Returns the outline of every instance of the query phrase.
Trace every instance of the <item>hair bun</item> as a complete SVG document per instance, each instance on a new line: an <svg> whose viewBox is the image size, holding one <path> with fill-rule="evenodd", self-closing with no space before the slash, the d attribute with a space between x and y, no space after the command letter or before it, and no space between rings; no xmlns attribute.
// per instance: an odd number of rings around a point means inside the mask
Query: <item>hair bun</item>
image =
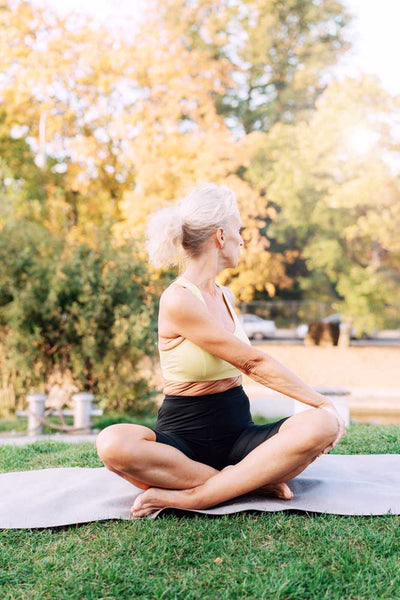
<svg viewBox="0 0 400 600"><path fill-rule="evenodd" d="M183 219L178 206L169 206L158 211L149 218L147 230L147 247L151 262L157 267L161 267L165 265L175 265L179 262L180 249L182 244L183 232Z"/></svg>

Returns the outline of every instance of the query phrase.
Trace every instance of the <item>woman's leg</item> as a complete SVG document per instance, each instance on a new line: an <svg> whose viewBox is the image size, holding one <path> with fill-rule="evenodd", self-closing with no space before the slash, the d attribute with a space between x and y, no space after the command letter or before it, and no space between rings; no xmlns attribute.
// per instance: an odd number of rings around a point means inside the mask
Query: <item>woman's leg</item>
<svg viewBox="0 0 400 600"><path fill-rule="evenodd" d="M301 412L285 421L276 435L262 443L237 464L210 477L205 483L187 490L176 491L151 488L136 498L132 508L132 514L136 517L144 516L159 508L169 506L184 508L207 508L267 485L274 485L287 481L300 473L326 448L335 440L338 430L338 423L333 415L321 409Z"/></svg>
<svg viewBox="0 0 400 600"><path fill-rule="evenodd" d="M166 489L187 489L200 485L219 472L217 469L199 462L193 461L176 448L155 442L156 437L153 430L139 425L122 424L108 427L101 432L97 439L97 448L99 456L107 469L115 473L140 489L146 490L152 487L158 487ZM288 487L283 483L276 485L264 486L260 489L260 493L272 494L282 498L291 498L291 493ZM152 443L153 452L149 452L148 442ZM230 469L234 465L230 465L224 469Z"/></svg>
<svg viewBox="0 0 400 600"><path fill-rule="evenodd" d="M156 436L153 430L140 425L130 424L117 424L108 427L99 433L96 442L99 457L107 468L141 489L147 489L152 486L176 490L187 489L200 485L219 472L212 467L190 459L178 449L168 445L156 442Z"/></svg>

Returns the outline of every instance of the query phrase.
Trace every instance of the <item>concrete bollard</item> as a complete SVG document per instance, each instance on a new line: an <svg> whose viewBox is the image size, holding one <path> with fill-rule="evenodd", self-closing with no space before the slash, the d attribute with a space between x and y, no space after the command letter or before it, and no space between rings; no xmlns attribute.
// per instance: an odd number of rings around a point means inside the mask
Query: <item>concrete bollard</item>
<svg viewBox="0 0 400 600"><path fill-rule="evenodd" d="M351 335L351 331L352 327L350 322L341 322L339 328L340 326L340 333L339 337L338 346L345 347L349 347L350 345Z"/></svg>
<svg viewBox="0 0 400 600"><path fill-rule="evenodd" d="M74 405L73 410L65 409L61 411L64 416L74 416L74 428L68 426L64 429L70 431L75 428L80 431L85 430L90 430L92 416L103 416L103 410L93 408L92 405L94 398L93 394L81 392L73 395L72 398ZM44 394L36 393L27 396L28 410L17 410L15 414L19 417L24 417L28 416L28 435L43 435L43 421L45 414L45 403L48 397ZM47 411L47 415L51 414L60 415L59 410ZM53 423L54 429L63 430L63 427L57 426Z"/></svg>
<svg viewBox="0 0 400 600"><path fill-rule="evenodd" d="M74 405L74 428L79 429L85 430L89 430L91 425L91 416L93 413L92 405L94 397L94 395L90 393L81 392L73 395L72 398Z"/></svg>
<svg viewBox="0 0 400 600"><path fill-rule="evenodd" d="M351 395L350 391L344 388L315 387L315 391L325 396L330 400L331 400L337 410L344 420L347 428L350 423L349 396ZM307 410L313 407L298 401L294 401L294 414Z"/></svg>
<svg viewBox="0 0 400 600"><path fill-rule="evenodd" d="M45 403L47 399L47 395L39 393L35 393L27 395L28 409L28 435L39 435L43 434L43 423L38 419L44 418L45 408Z"/></svg>

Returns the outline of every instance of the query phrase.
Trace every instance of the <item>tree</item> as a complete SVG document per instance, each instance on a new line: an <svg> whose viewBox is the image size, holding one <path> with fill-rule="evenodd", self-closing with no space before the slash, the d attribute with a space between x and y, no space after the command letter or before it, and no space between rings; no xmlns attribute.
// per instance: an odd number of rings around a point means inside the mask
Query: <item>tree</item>
<svg viewBox="0 0 400 600"><path fill-rule="evenodd" d="M349 46L344 37L345 28L350 20L342 2L338 0L241 0L234 2L227 0L169 0L158 4L158 9L164 16L169 28L173 27L183 40L185 45L192 50L200 49L221 64L221 83L225 88L214 96L219 113L225 116L233 129L249 133L256 130L268 131L276 122L293 123L311 113L315 106L315 101L325 88L327 70Z"/></svg>
<svg viewBox="0 0 400 600"><path fill-rule="evenodd" d="M281 258L273 255L268 251L266 240L261 238L259 230L260 218L264 209L264 200L257 189L253 189L237 174L241 165L238 143L227 127L224 118L217 114L213 98L216 92L221 89L222 65L201 48L186 48L184 37L175 35L175 30L165 22L163 10L154 13L147 26L143 27L135 42L141 54L138 63L138 81L147 94L136 110L141 112L138 120L141 124L140 130L130 147L135 161L135 188L125 190L121 208L124 219L113 228L117 238L123 240L130 236L139 237L143 235L148 214L162 206L175 202L199 182L212 181L229 185L236 193L245 228L246 250L240 267L233 272L221 274L221 283L229 283L242 300L251 299L255 288L265 291L266 285L270 290L279 279L284 286L285 276Z"/></svg>
<svg viewBox="0 0 400 600"><path fill-rule="evenodd" d="M130 163L125 163L124 146L130 133L124 125L123 116L126 109L135 104L138 85L134 73L135 57L130 54L130 47L104 28L95 29L89 19L73 15L63 19L49 9L45 10L22 0L6 3L0 14L0 24L2 28L2 50L4 73L1 88L3 106L7 107L5 125L11 131L17 127L29 141L42 168L57 181L57 174L64 174L58 190L63 190L65 200L70 206L70 215L74 225L95 221L99 225L111 218L118 218L119 203L123 188L133 182L133 171ZM129 126L134 130L135 122Z"/></svg>
<svg viewBox="0 0 400 600"><path fill-rule="evenodd" d="M400 222L399 183L396 174L392 171L390 158L396 149L395 133L391 125L399 108L397 102L381 89L372 78L332 83L318 102L317 109L309 123L301 122L295 126L278 124L267 134L253 134L249 169L245 173L253 185L265 185L267 199L276 209L276 217L269 223L267 234L273 244L286 244L297 253L307 272L298 276L300 287L306 296L323 299L337 299L337 310L343 310L355 318L356 329L369 330L379 323L386 303L397 303L396 292L400 278L399 263L399 245L395 238Z"/></svg>
<svg viewBox="0 0 400 600"><path fill-rule="evenodd" d="M156 27L152 26L152 30L163 31L167 44L178 43L186 64L194 56L196 65L204 65L200 72L207 72L210 81L218 75L218 87L203 85L204 96L200 106L210 107L209 98L213 98L217 111L236 132L242 127L245 135L230 142L233 162L216 155L212 162L213 168L204 172L211 174L208 178L230 184L237 193L245 228L246 247L242 254L242 259L237 269L221 275L221 282L229 284L241 300L248 301L256 294L275 295L277 288L281 293L294 286L294 276L301 261L300 252L285 240L272 246L266 235L266 224L276 218L276 206L265 194L265 185L246 175L252 153L253 138L248 132L259 129L268 131L276 121L292 122L311 113L315 100L324 88L323 73L328 64L332 64L346 47L343 37L343 30L348 18L340 2L313 2L245 1L237 2L202 0L169 0L162 3L156 3ZM177 193L169 195L171 199L178 195L183 186L176 185ZM214 165L222 166L222 171L216 177ZM143 207L143 202L136 202L134 193L131 202ZM147 197L145 186L141 186L143 197ZM176 159L179 149L170 154ZM179 167L186 163L184 159L178 162ZM157 190L157 197L164 192ZM163 55L169 56L166 48Z"/></svg>

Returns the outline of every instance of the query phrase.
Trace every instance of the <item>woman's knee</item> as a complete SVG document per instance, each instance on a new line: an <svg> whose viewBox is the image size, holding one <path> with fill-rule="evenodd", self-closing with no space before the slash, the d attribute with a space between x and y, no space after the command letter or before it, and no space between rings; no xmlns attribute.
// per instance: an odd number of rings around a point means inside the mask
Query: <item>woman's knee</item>
<svg viewBox="0 0 400 600"><path fill-rule="evenodd" d="M118 451L118 447L120 446L119 425L111 425L102 430L98 435L96 440L96 444L97 452L99 457L105 464L110 463L115 456Z"/></svg>
<svg viewBox="0 0 400 600"><path fill-rule="evenodd" d="M122 466L126 461L130 462L134 461L140 448L139 442L150 438L146 431L153 432L147 428L139 425L129 424L116 424L109 426L100 432L96 440L96 446L98 454L100 458L106 467L111 466Z"/></svg>
<svg viewBox="0 0 400 600"><path fill-rule="evenodd" d="M322 409L315 409L302 412L295 415L285 423L282 429L291 429L293 433L293 439L296 439L298 444L307 454L314 452L317 454L324 449L336 439L339 429L336 417L332 414Z"/></svg>
<svg viewBox="0 0 400 600"><path fill-rule="evenodd" d="M309 426L309 438L311 443L316 449L325 448L335 440L339 431L339 425L335 415L323 409L315 409L312 420Z"/></svg>

